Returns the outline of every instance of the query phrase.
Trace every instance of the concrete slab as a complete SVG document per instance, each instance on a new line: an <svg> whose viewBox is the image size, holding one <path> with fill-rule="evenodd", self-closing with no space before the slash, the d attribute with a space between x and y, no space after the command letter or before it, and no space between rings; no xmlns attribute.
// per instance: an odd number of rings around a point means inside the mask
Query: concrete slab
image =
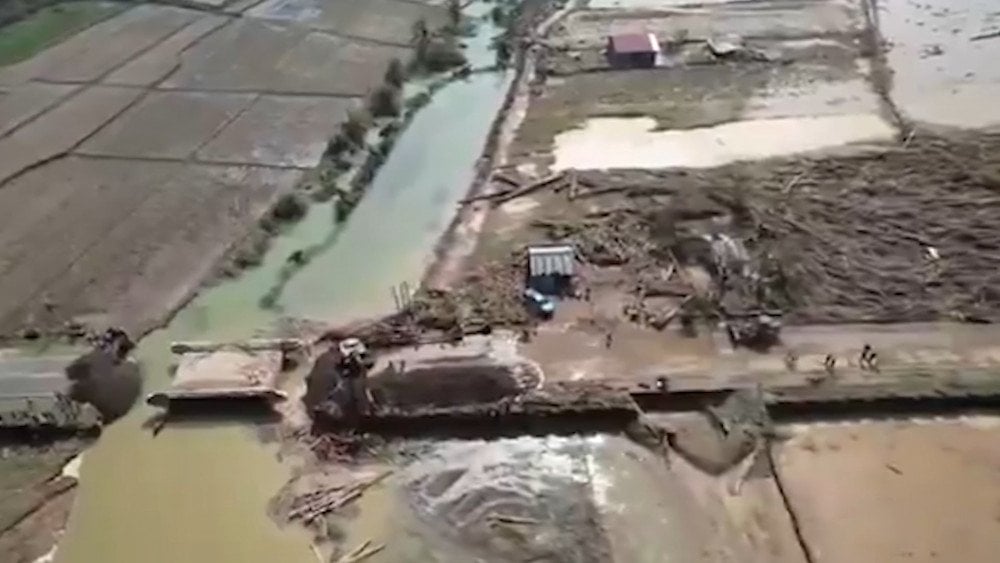
<svg viewBox="0 0 1000 563"><path fill-rule="evenodd" d="M79 154L108 155L131 157L155 157L183 159L188 157L254 101L254 94L244 94L153 92L101 130L78 149Z"/></svg>
<svg viewBox="0 0 1000 563"><path fill-rule="evenodd" d="M234 345L211 352L194 352L182 354L171 387L165 391L152 393L147 398L147 403L167 407L172 399L247 399L251 398L278 399L284 398L284 394L276 389L277 378L281 371L283 353L279 350L247 350Z"/></svg>
<svg viewBox="0 0 1000 563"><path fill-rule="evenodd" d="M197 153L197 159L205 161L242 162L267 165L311 168L318 164L331 134L346 118L348 110L358 104L352 100L323 97L309 97L261 96L253 105L230 124Z"/></svg>

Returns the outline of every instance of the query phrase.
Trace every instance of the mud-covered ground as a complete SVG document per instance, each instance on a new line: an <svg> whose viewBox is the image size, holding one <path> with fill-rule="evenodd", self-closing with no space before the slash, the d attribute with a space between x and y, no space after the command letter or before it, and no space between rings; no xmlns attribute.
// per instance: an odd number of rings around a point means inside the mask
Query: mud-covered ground
<svg viewBox="0 0 1000 563"><path fill-rule="evenodd" d="M993 561L1000 536L1000 516L997 503L998 477L997 419L991 416L975 416L946 420L864 422L795 428L792 439L777 449L778 472L813 558L817 563L856 561Z"/></svg>

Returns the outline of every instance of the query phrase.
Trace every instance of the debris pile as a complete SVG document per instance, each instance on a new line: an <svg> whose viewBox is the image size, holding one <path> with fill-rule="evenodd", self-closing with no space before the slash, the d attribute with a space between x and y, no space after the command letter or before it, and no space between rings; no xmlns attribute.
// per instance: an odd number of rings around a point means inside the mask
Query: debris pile
<svg viewBox="0 0 1000 563"><path fill-rule="evenodd" d="M580 173L579 182L601 186L600 191L624 196L632 211L618 211L608 223L587 220L570 225L547 225L549 234L571 237L586 258L599 264L651 260L659 270L671 267L667 249L686 265L702 265L712 276L712 291L704 296L720 316L782 313L785 322L797 323L926 321L947 318L971 322L991 321L1000 315L1000 235L994 218L1000 213L1000 157L992 148L1000 139L998 134L954 135L946 139L923 134L911 138L906 146L852 156L778 159L736 164L708 170L626 170ZM747 267L720 269L712 247L736 249L745 247ZM718 244L723 234L735 244ZM701 235L715 236L715 243L707 243ZM601 245L587 244L593 240L612 241ZM641 228L630 226L631 221L641 222Z"/></svg>
<svg viewBox="0 0 1000 563"><path fill-rule="evenodd" d="M310 491L299 495L292 499L287 515L288 521L300 521L307 525L330 513L338 510L360 498L367 489L379 483L391 474L391 471L384 471L374 476L357 480L349 484L338 484Z"/></svg>
<svg viewBox="0 0 1000 563"><path fill-rule="evenodd" d="M631 213L619 211L607 215L601 218L582 221L535 221L534 226L541 229L550 239L569 242L575 246L580 256L590 263L603 266L620 265L644 259L653 248L645 234L645 226Z"/></svg>
<svg viewBox="0 0 1000 563"><path fill-rule="evenodd" d="M355 460L363 453L371 453L366 439L360 435L354 434L324 433L306 439L305 444L315 457L322 462L347 463Z"/></svg>

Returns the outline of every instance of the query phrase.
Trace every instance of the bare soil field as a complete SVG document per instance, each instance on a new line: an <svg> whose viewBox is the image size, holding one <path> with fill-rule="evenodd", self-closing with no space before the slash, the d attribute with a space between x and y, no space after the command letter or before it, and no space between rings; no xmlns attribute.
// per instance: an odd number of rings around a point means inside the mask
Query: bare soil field
<svg viewBox="0 0 1000 563"><path fill-rule="evenodd" d="M220 132L201 147L196 156L199 160L208 161L257 163L271 166L308 168L314 166L320 159L331 131L344 121L350 108L361 105L359 101L339 98L299 96L264 96L259 97Z"/></svg>
<svg viewBox="0 0 1000 563"><path fill-rule="evenodd" d="M84 155L110 155L122 157L151 157L181 159L188 158L198 149L213 139L214 135L248 108L254 101L253 94L230 94L187 92L153 92L144 98L102 129L80 146L77 152Z"/></svg>
<svg viewBox="0 0 1000 563"><path fill-rule="evenodd" d="M445 23L448 14L444 7L403 0L342 0L318 3L310 0L268 0L251 9L247 14L252 17L280 21L298 22L314 29L334 32L340 35L405 46L410 46L415 21L424 19L429 29L437 29Z"/></svg>
<svg viewBox="0 0 1000 563"><path fill-rule="evenodd" d="M96 80L126 62L137 53L155 45L199 17L197 12L170 7L146 5L141 5L96 25L24 62L0 70L0 84L15 84L34 78L63 82L88 82Z"/></svg>
<svg viewBox="0 0 1000 563"><path fill-rule="evenodd" d="M9 90L0 88L0 138L5 136L14 129L43 111L74 91L76 87L68 85L32 84Z"/></svg>
<svg viewBox="0 0 1000 563"><path fill-rule="evenodd" d="M218 30L186 51L182 66L162 84L163 88L175 89L217 90L301 94L359 96L381 82L385 66L394 57L406 59L408 48L357 42L293 26L285 27L247 18L243 18Z"/></svg>
<svg viewBox="0 0 1000 563"><path fill-rule="evenodd" d="M18 173L34 164L67 152L125 109L142 95L142 91L115 87L96 86L79 91L61 104L39 116L28 125L17 130L7 137L0 139L0 153L3 157L0 161L0 187Z"/></svg>
<svg viewBox="0 0 1000 563"><path fill-rule="evenodd" d="M995 417L974 417L966 420L873 422L797 428L793 438L777 448L778 471L815 562L963 561L992 562L1000 545L1000 488L998 426Z"/></svg>
<svg viewBox="0 0 1000 563"><path fill-rule="evenodd" d="M110 84L136 86L150 86L161 81L180 66L182 53L188 48L204 37L230 20L222 16L206 15L194 21L166 39L133 59L113 72L104 79L104 83Z"/></svg>
<svg viewBox="0 0 1000 563"><path fill-rule="evenodd" d="M4 212L24 219L5 222L0 237L4 268L0 283L4 300L0 306L0 325L9 329L27 324L49 328L69 318L92 316L142 333L195 290L227 248L224 242L239 240L278 194L294 185L299 173L259 168L202 166L122 160L110 163L86 158L67 158L25 175L0 190ZM37 206L28 213L17 201L27 201Z"/></svg>

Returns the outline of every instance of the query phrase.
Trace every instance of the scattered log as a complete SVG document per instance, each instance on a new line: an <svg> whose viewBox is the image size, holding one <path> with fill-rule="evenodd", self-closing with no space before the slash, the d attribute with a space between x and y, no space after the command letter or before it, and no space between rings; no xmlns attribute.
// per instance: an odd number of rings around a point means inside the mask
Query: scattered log
<svg viewBox="0 0 1000 563"><path fill-rule="evenodd" d="M531 183L527 184L520 188L506 192L494 200L494 205L499 205L516 198L520 197L549 186L565 178L565 174L561 172L553 174Z"/></svg>
<svg viewBox="0 0 1000 563"><path fill-rule="evenodd" d="M496 524L532 525L539 524L538 520L532 518L501 514L496 514L489 517L490 523Z"/></svg>
<svg viewBox="0 0 1000 563"><path fill-rule="evenodd" d="M515 189L521 187L521 182L516 179L504 174L500 172L493 172L492 179L500 182L505 183Z"/></svg>
<svg viewBox="0 0 1000 563"><path fill-rule="evenodd" d="M1000 31L994 31L992 32L984 33L973 36L970 39L970 41L976 41L995 38L1000 37Z"/></svg>
<svg viewBox="0 0 1000 563"><path fill-rule="evenodd" d="M383 544L372 544L372 540L369 539L364 542L337 560L337 563L356 563L372 556L383 550L386 546Z"/></svg>
<svg viewBox="0 0 1000 563"><path fill-rule="evenodd" d="M228 342L190 341L171 342L170 347L171 352L175 354L198 353L209 353L228 348L237 348L241 350L250 351L276 350L287 351L299 349L305 344L300 339L285 338L283 339L254 339L242 341Z"/></svg>
<svg viewBox="0 0 1000 563"><path fill-rule="evenodd" d="M355 483L349 486L335 486L325 490L309 492L297 498L287 516L288 520L300 520L307 524L311 523L323 515L336 511L357 499L369 488L377 484L390 475L392 470L381 473L373 478Z"/></svg>

